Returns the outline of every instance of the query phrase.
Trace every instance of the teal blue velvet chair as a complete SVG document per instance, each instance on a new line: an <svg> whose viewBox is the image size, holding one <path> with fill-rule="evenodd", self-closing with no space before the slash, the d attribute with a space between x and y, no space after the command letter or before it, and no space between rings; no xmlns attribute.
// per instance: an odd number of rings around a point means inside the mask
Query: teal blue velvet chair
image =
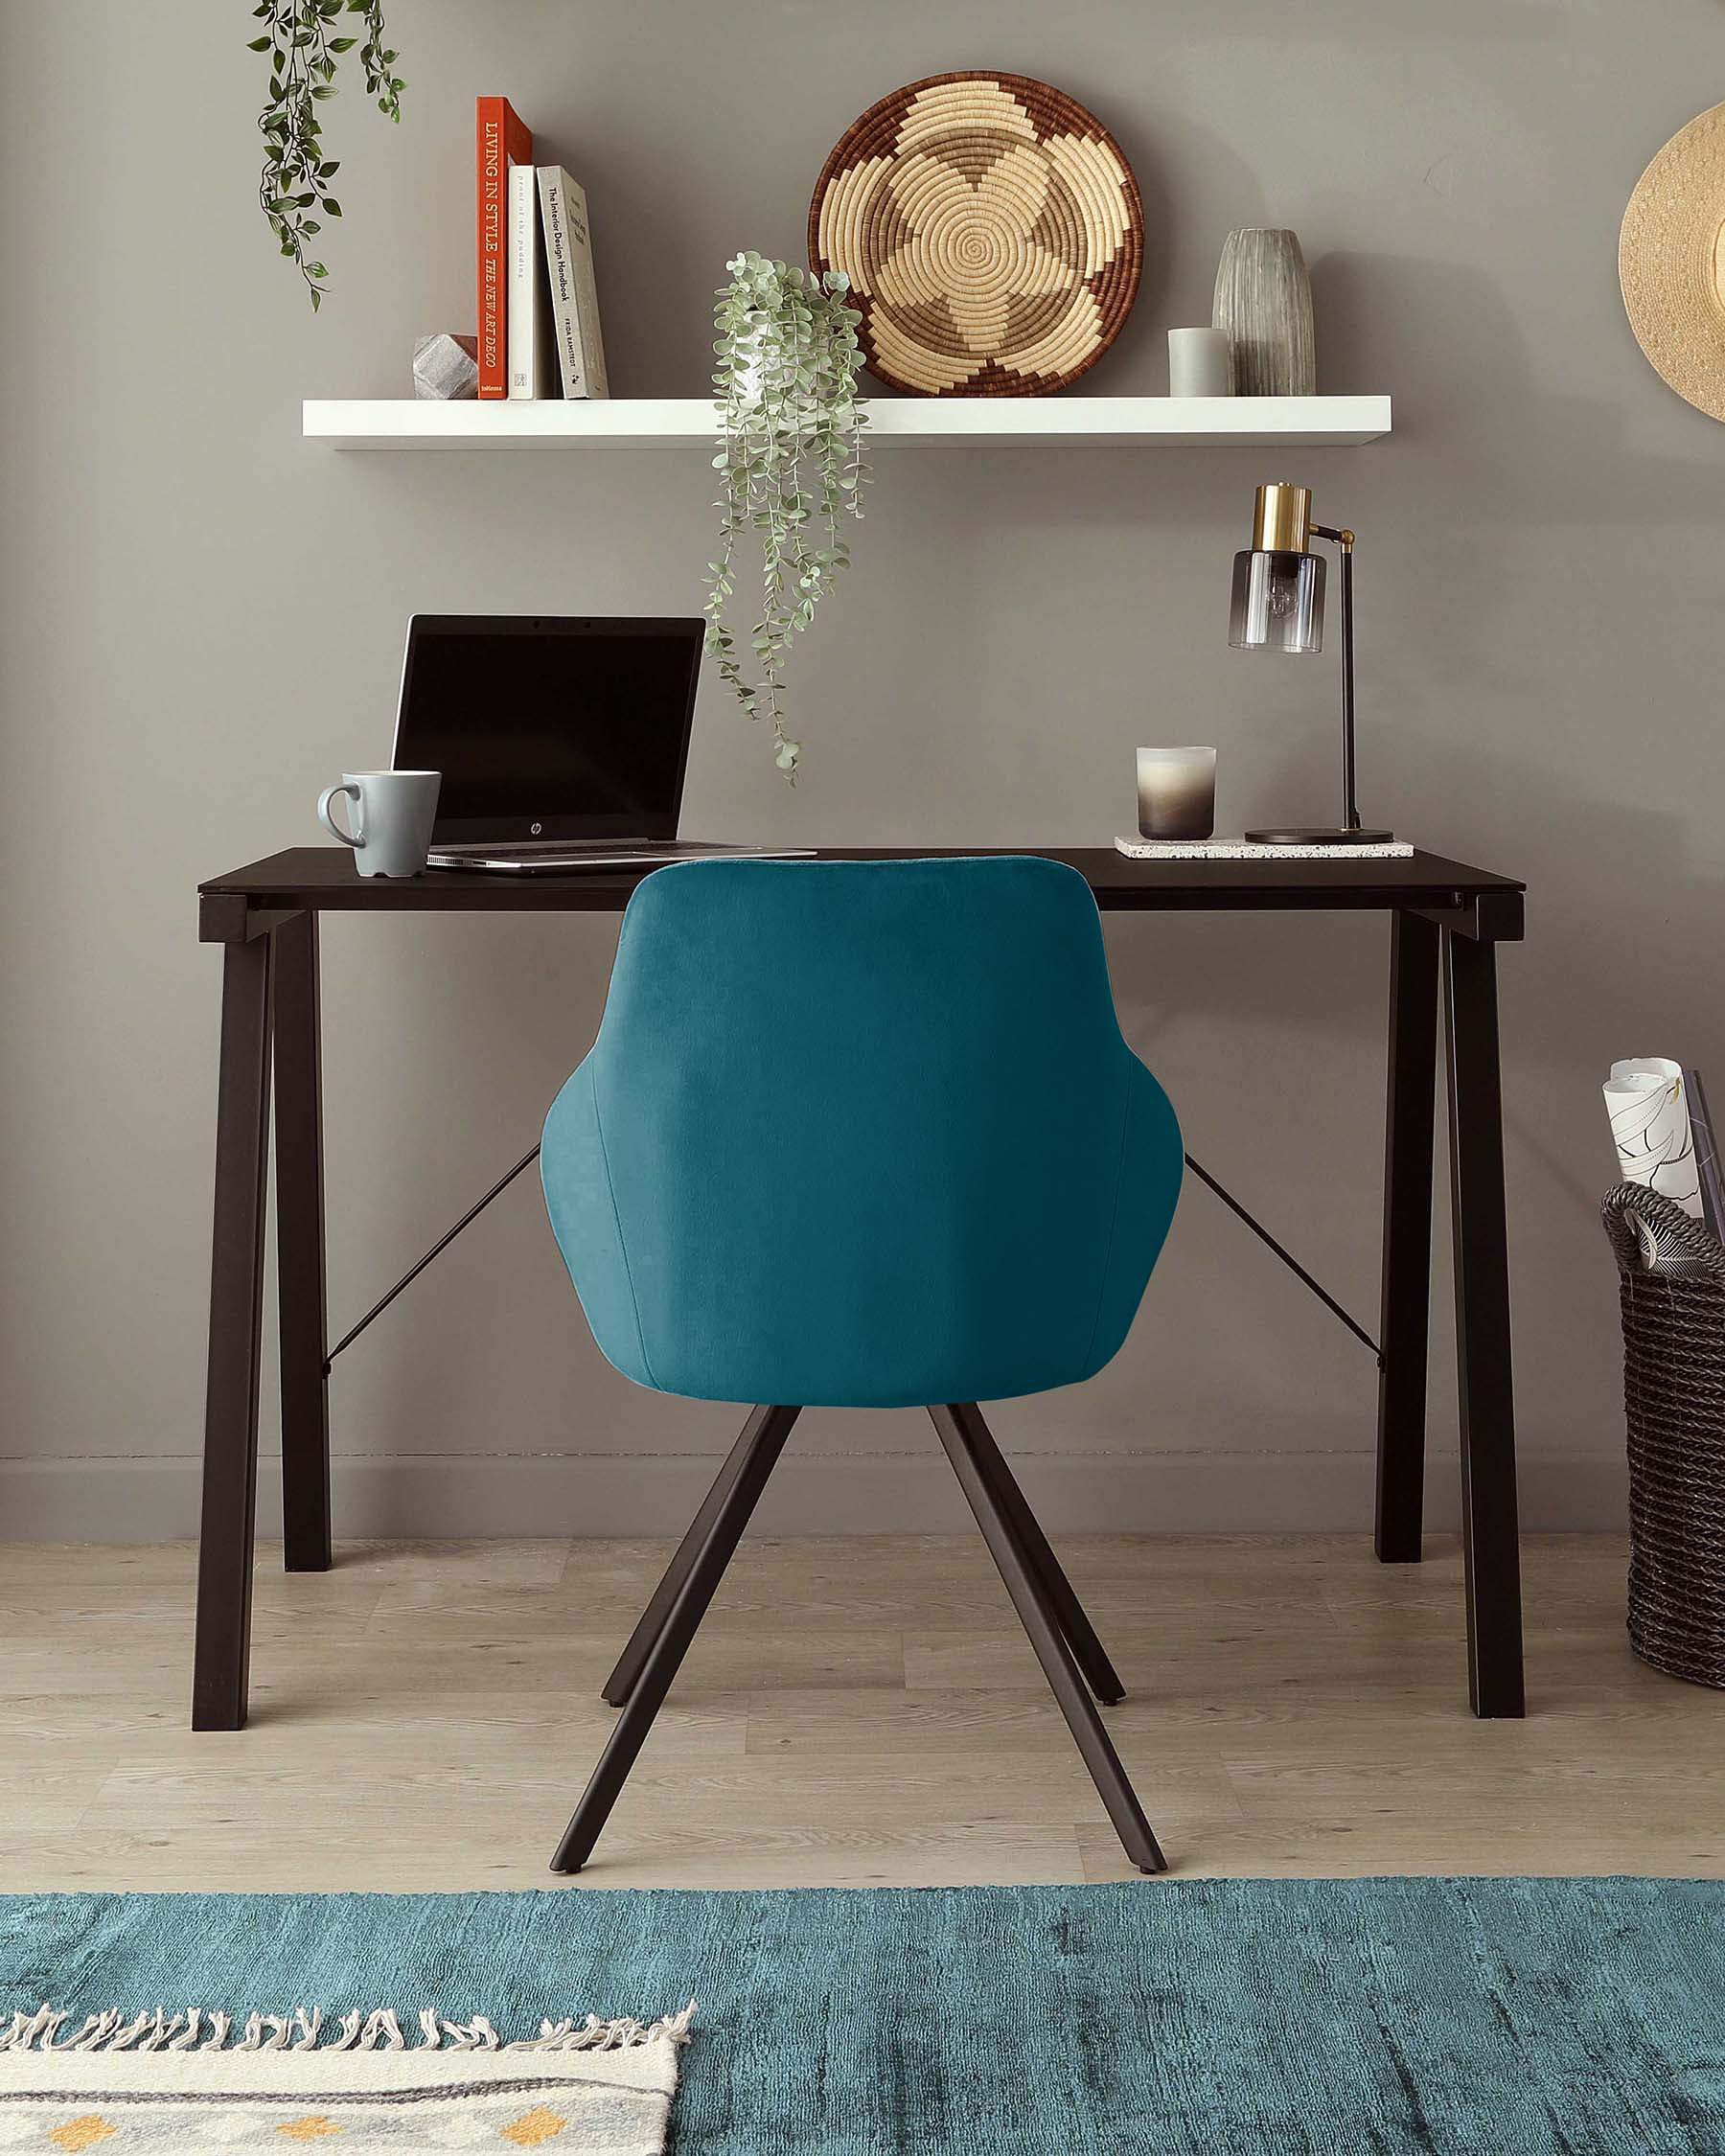
<svg viewBox="0 0 1725 2156"><path fill-rule="evenodd" d="M934 860L712 860L673 865L646 878L628 906L600 1035L549 1111L540 1158L547 1212L586 1317L608 1361L639 1385L684 1397L758 1404L604 1690L624 1711L552 1863L562 1872L585 1864L802 1407L926 1407L1130 1857L1148 1871L1162 1858L1095 1708L1124 1696L1117 1677L975 1404L1072 1385L1102 1369L1123 1342L1174 1213L1184 1166L1181 1135L1166 1095L1120 1037L1093 897L1078 873L1047 859L1001 857Z"/></svg>

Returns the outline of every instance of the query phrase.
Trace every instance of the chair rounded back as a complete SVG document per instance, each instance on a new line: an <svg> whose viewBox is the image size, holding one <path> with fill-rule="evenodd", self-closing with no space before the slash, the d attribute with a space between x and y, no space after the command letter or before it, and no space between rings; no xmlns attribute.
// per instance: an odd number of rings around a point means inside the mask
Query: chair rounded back
<svg viewBox="0 0 1725 2156"><path fill-rule="evenodd" d="M592 1050L561 1091L546 1121L540 1169L552 1227L601 1350L626 1376L665 1392L737 1402L888 1407L1018 1396L1087 1378L1110 1360L1124 1338L1173 1215L1184 1165L1180 1129L1164 1093L1119 1035L1093 896L1075 870L1040 858L870 861L724 860L674 864L646 878L628 906L602 1026Z"/></svg>

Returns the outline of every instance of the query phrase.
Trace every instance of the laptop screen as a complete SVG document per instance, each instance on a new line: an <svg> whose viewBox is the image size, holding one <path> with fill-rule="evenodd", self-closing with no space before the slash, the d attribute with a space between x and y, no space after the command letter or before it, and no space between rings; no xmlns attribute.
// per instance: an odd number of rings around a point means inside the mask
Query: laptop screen
<svg viewBox="0 0 1725 2156"><path fill-rule="evenodd" d="M547 838L672 838L677 833L702 635L699 618L666 619L415 615L409 625L394 754L395 768L443 772L434 842Z"/></svg>

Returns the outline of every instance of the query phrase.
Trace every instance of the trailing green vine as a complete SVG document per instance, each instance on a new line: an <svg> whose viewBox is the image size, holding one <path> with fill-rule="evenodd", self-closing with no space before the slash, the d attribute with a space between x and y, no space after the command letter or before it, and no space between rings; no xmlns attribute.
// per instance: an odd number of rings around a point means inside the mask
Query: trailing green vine
<svg viewBox="0 0 1725 2156"><path fill-rule="evenodd" d="M343 0L263 0L251 12L268 27L247 49L270 55L269 96L258 122L264 142L259 202L285 256L294 262L307 286L314 311L320 305L327 270L310 244L323 227L311 209L339 218L342 209L330 189L340 163L324 157L317 105L335 97L336 57L357 46L367 90L389 120L399 124L402 80L392 73L397 52L385 48L382 0L346 0L346 11L363 17L364 36L331 34L343 11Z"/></svg>
<svg viewBox="0 0 1725 2156"><path fill-rule="evenodd" d="M732 281L718 292L715 386L723 418L720 453L712 462L724 478L718 559L708 563L705 646L748 718L770 721L776 765L794 785L803 746L785 726L784 673L794 637L811 625L817 604L849 562L848 548L839 536L840 518L861 518L860 487L869 477L862 447L867 407L855 391L863 357L855 333L862 316L847 305L848 280L839 272L816 274L746 251L726 264ZM738 542L749 530L761 534L763 590L761 617L753 626L747 672L725 614L736 590L734 564Z"/></svg>

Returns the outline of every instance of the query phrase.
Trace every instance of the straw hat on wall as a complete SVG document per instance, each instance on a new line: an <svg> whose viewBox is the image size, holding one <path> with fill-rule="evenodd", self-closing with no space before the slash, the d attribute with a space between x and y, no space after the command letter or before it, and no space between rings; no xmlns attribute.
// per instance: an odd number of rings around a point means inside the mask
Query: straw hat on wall
<svg viewBox="0 0 1725 2156"><path fill-rule="evenodd" d="M1620 238L1620 278L1631 327L1648 360L1668 385L1694 407L1725 421L1725 103L1701 114L1671 138L1647 166L1627 205Z"/></svg>

